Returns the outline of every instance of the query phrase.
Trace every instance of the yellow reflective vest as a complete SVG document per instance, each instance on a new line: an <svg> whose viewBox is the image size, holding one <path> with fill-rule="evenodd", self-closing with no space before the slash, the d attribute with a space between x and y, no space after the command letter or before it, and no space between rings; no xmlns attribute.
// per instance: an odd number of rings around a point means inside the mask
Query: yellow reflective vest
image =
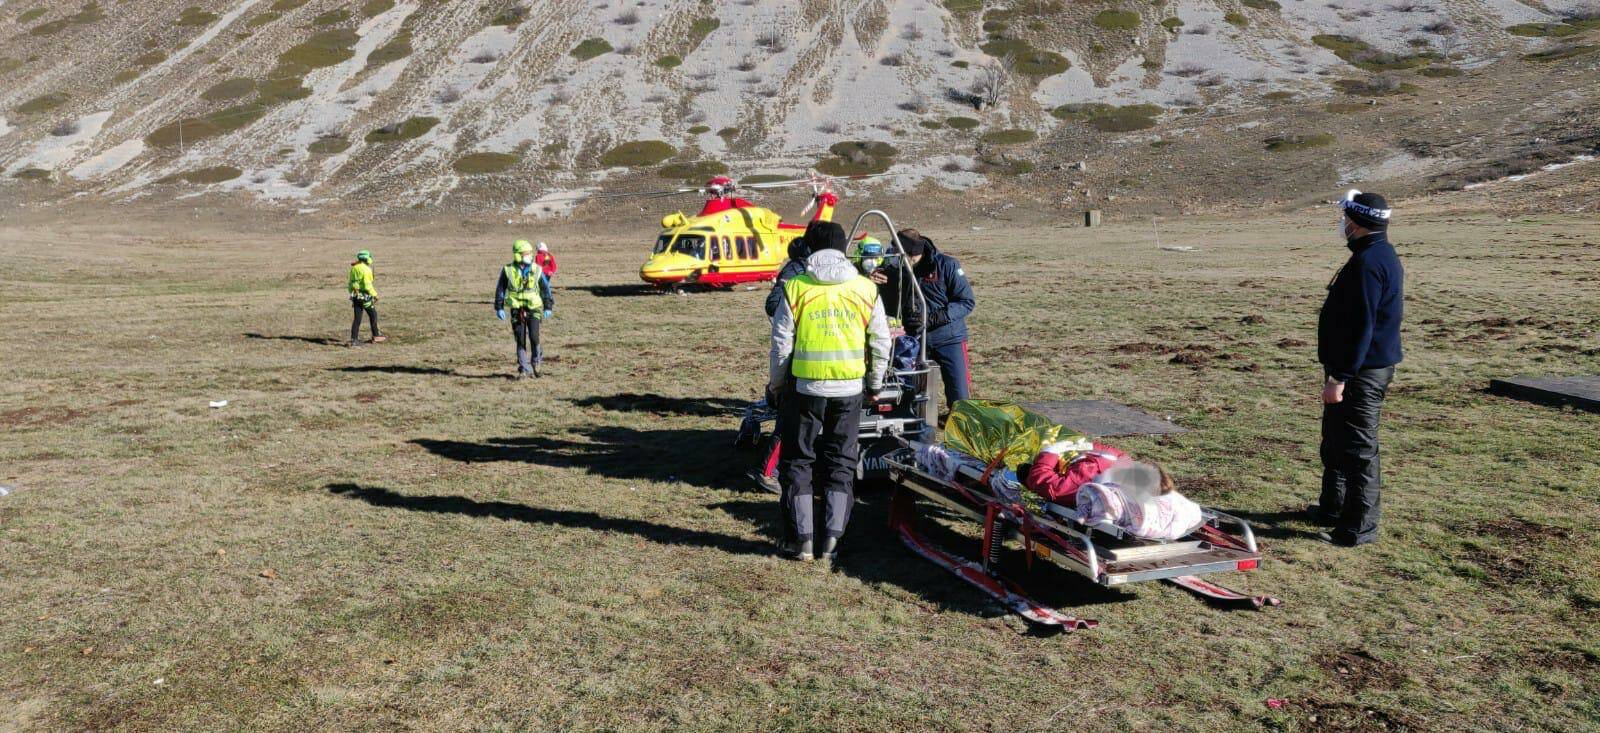
<svg viewBox="0 0 1600 733"><path fill-rule="evenodd" d="M370 266L364 262L358 261L351 266L348 277L348 290L351 296L377 296L374 284L373 272Z"/></svg>
<svg viewBox="0 0 1600 733"><path fill-rule="evenodd" d="M515 262L504 267L504 274L508 285L503 306L508 310L527 309L538 313L542 311L543 304L538 285L542 272L536 265L529 267L526 275L523 274L521 266Z"/></svg>
<svg viewBox="0 0 1600 733"><path fill-rule="evenodd" d="M795 327L794 348L790 373L797 378L811 380L843 380L860 379L866 375L867 332L878 294L876 285L866 278L858 276L842 283L822 283L808 273L790 279L783 285Z"/></svg>

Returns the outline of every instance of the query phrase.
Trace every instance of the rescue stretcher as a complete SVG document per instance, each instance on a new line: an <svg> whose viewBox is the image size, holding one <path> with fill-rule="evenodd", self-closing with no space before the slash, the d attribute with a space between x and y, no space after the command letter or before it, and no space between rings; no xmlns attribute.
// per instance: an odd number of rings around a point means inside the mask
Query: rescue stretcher
<svg viewBox="0 0 1600 733"><path fill-rule="evenodd" d="M1008 481L1013 497L998 496L990 486L983 466L964 461L958 462L955 475L946 481L919 467L914 459L920 442L904 439L902 448L886 457L894 487L889 511L891 528L910 549L989 594L1009 610L1032 623L1068 630L1094 628L1096 620L1078 618L1037 602L997 570L1001 552L1009 535L1020 539L1029 564L1037 557L1108 588L1152 580L1164 580L1224 608L1260 609L1281 604L1277 598L1238 592L1199 577L1225 571L1248 571L1257 568L1262 557L1248 521L1219 511L1204 508L1202 524L1178 541L1166 542L1136 538L1109 523L1088 524L1079 520L1074 509L1047 502L1033 511L1014 498L1027 489ZM955 555L927 540L916 528L916 499L920 497L982 524L981 559L974 561Z"/></svg>

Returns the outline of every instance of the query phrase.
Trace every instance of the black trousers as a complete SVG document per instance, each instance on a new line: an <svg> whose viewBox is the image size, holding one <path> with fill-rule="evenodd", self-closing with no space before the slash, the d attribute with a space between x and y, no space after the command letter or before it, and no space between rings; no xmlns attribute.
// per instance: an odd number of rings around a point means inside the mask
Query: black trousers
<svg viewBox="0 0 1600 733"><path fill-rule="evenodd" d="M358 341L363 313L364 311L369 320L371 333L374 338L379 335L376 311L372 300L352 297L350 301L353 307L353 318L350 331L350 341Z"/></svg>
<svg viewBox="0 0 1600 733"><path fill-rule="evenodd" d="M836 538L844 534L854 499L854 484L859 458L859 436L862 396L826 398L803 395L791 390L783 396L780 411L781 458L780 483L788 516L792 519L795 539L804 541L819 533L815 524L815 497L820 493L824 497L823 534Z"/></svg>
<svg viewBox="0 0 1600 733"><path fill-rule="evenodd" d="M1358 544L1375 541L1378 532L1381 482L1378 434L1381 408L1395 370L1393 366L1380 369L1362 370L1346 382L1342 402L1324 406L1322 429L1321 456L1324 469L1319 509L1328 517L1336 519L1333 534L1336 541Z"/></svg>
<svg viewBox="0 0 1600 733"><path fill-rule="evenodd" d="M510 316L515 341L519 373L531 373L535 364L540 362L539 346L541 321L531 309L520 308L512 310Z"/></svg>

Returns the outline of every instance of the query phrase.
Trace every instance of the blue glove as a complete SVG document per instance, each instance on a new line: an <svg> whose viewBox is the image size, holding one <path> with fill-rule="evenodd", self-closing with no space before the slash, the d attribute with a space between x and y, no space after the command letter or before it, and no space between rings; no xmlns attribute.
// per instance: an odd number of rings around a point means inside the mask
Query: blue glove
<svg viewBox="0 0 1600 733"><path fill-rule="evenodd" d="M550 320L553 316L553 310L545 310L543 313L543 320Z"/></svg>
<svg viewBox="0 0 1600 733"><path fill-rule="evenodd" d="M503 321L507 320L508 315L506 310L501 309L496 310L496 315L499 320Z"/></svg>

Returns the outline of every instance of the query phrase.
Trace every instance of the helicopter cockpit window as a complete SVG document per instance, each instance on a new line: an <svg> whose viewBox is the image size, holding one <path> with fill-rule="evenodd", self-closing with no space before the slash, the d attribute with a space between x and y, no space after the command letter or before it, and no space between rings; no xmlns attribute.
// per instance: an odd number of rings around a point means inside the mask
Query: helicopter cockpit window
<svg viewBox="0 0 1600 733"><path fill-rule="evenodd" d="M671 243L673 235L669 234L662 234L658 239L654 248L653 253L658 254L666 250Z"/></svg>
<svg viewBox="0 0 1600 733"><path fill-rule="evenodd" d="M704 259L706 254L705 239L698 235L681 235L672 246L672 251L690 256L699 259Z"/></svg>

